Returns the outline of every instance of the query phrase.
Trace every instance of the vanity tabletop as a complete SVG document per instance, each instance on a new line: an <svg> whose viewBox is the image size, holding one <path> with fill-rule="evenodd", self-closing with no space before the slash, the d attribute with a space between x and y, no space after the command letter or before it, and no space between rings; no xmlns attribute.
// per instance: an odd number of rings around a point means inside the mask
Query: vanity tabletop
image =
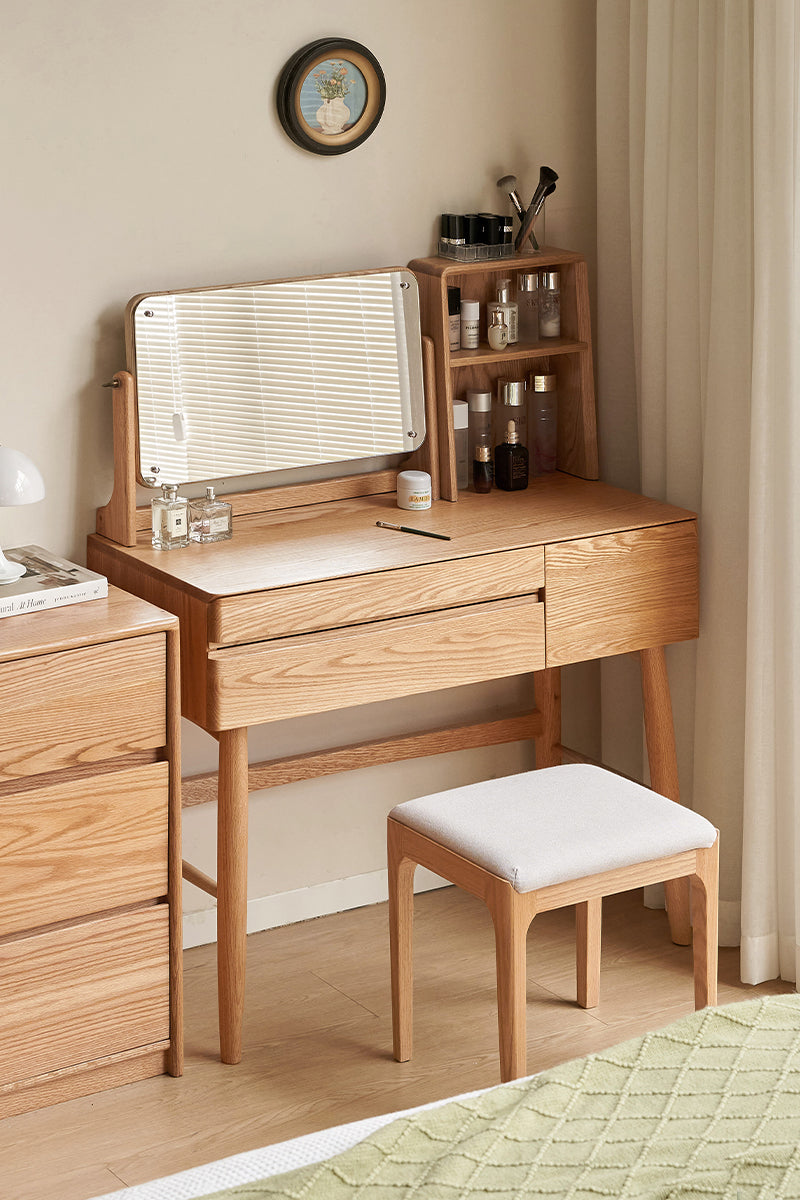
<svg viewBox="0 0 800 1200"><path fill-rule="evenodd" d="M97 534L92 536L106 554L119 555L146 575L205 600L378 572L691 520L695 513L595 481L557 474L532 480L527 490L511 493L494 490L486 496L461 491L457 502L435 501L430 510L408 511L397 508L394 493L321 503L286 510L234 517L232 540L204 545L193 543L181 550L161 551L151 548L149 531L140 534L136 547L122 547ZM375 526L378 519L447 535L450 541L416 536Z"/></svg>

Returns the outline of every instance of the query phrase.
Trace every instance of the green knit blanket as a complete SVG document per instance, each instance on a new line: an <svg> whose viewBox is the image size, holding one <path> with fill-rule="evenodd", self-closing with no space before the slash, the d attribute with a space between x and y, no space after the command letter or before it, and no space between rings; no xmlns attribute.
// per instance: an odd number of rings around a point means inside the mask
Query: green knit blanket
<svg viewBox="0 0 800 1200"><path fill-rule="evenodd" d="M539 1197L596 1200L600 1197L657 1200L718 1197L727 1200L775 1200L800 1196L800 995L767 997L695 1013L659 1031L482 1094L396 1120L351 1149L323 1163L217 1193L216 1197L258 1200L275 1196L308 1200L451 1200L476 1197Z"/></svg>

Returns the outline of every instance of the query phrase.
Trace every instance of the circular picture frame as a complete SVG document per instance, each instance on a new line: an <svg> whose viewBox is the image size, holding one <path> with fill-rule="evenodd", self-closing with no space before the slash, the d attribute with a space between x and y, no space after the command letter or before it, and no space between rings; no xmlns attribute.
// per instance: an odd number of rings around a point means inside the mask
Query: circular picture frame
<svg viewBox="0 0 800 1200"><path fill-rule="evenodd" d="M296 52L283 68L277 84L277 110L283 129L296 144L315 154L336 155L348 152L360 145L373 133L383 113L386 91L384 74L375 56L360 43L344 38L330 37L311 42Z"/></svg>

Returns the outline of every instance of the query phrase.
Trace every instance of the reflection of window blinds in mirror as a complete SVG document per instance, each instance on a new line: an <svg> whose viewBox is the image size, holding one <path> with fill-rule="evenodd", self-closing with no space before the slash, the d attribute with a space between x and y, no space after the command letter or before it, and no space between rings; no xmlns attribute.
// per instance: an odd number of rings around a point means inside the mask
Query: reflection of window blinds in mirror
<svg viewBox="0 0 800 1200"><path fill-rule="evenodd" d="M157 465L159 480L178 482L364 458L401 452L416 445L406 435L413 426L402 295L398 273L365 275L153 296L138 304L135 315L136 365L142 473ZM187 440L178 440L183 426Z"/></svg>

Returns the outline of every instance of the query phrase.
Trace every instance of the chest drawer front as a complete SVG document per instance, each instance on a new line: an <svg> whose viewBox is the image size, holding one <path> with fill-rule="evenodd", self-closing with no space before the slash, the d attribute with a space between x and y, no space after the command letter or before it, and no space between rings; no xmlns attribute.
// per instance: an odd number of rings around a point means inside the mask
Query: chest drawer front
<svg viewBox="0 0 800 1200"><path fill-rule="evenodd" d="M0 1010L0 1084L13 1082L167 1039L169 1034L168 915L166 904L0 943L0 981L3 989Z"/></svg>
<svg viewBox="0 0 800 1200"><path fill-rule="evenodd" d="M168 764L160 762L96 775L83 774L75 780L16 792L0 791L0 879L2 883L2 904L0 908L0 936L167 895Z"/></svg>
<svg viewBox="0 0 800 1200"><path fill-rule="evenodd" d="M165 690L166 634L159 633L7 662L0 665L0 781L114 758L136 750L160 747L166 742L166 697Z"/></svg>
<svg viewBox="0 0 800 1200"><path fill-rule="evenodd" d="M535 547L445 561L247 595L222 598L210 605L208 635L210 644L230 645L455 607L467 604L531 594L544 585L544 548Z"/></svg>
<svg viewBox="0 0 800 1200"><path fill-rule="evenodd" d="M530 672L544 667L544 606L535 600L507 600L419 617L380 622L332 633L280 639L272 643L211 652L209 659L210 676L208 729L218 730L330 710Z"/></svg>
<svg viewBox="0 0 800 1200"><path fill-rule="evenodd" d="M561 543L546 549L546 638L548 667L641 649L697 637L699 632L697 522L690 521Z"/></svg>

